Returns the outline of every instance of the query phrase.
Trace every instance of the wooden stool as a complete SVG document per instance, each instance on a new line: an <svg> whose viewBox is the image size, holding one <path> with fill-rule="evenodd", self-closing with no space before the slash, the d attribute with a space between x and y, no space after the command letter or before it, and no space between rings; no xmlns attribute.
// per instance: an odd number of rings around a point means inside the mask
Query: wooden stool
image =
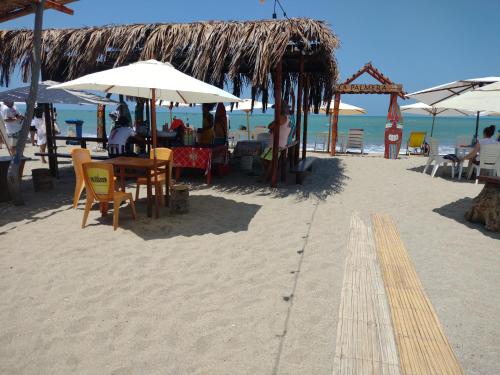
<svg viewBox="0 0 500 375"><path fill-rule="evenodd" d="M53 185L52 176L49 169L43 168L37 169L32 169L32 178L35 192L48 191L53 190Z"/></svg>
<svg viewBox="0 0 500 375"><path fill-rule="evenodd" d="M170 212L174 214L179 214L188 213L189 209L189 190L187 185L180 184L176 184L171 187L170 206Z"/></svg>

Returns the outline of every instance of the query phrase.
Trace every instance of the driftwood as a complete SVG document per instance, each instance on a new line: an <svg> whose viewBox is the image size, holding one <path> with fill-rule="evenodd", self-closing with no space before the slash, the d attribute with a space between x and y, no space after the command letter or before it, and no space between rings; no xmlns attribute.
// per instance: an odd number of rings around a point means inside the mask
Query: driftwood
<svg viewBox="0 0 500 375"><path fill-rule="evenodd" d="M473 206L465 213L465 219L472 222L478 222L484 224L486 229L491 231L500 232L500 177L489 177L483 179L486 183L479 195L473 200L474 202Z"/></svg>

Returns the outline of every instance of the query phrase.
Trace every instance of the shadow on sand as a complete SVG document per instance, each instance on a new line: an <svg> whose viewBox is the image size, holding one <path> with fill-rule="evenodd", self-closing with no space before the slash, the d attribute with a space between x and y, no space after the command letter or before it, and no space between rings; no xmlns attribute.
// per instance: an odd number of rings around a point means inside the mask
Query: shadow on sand
<svg viewBox="0 0 500 375"><path fill-rule="evenodd" d="M477 230L486 236L490 237L494 239L500 239L500 234L486 230L483 224L478 223L474 223L467 221L464 217L466 211L472 206L473 202L473 198L463 198L456 201L435 209L432 211L441 215L454 220L472 229Z"/></svg>

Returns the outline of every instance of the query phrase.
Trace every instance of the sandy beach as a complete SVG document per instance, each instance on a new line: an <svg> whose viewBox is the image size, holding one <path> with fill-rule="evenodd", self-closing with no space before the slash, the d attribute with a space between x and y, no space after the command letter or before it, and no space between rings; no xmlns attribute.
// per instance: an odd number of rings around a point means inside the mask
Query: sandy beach
<svg viewBox="0 0 500 375"><path fill-rule="evenodd" d="M191 185L190 214L173 216L164 208L158 220L146 218L145 198L138 202L138 220L134 222L127 207L121 207L120 228L113 233L111 216L101 220L97 207L91 212L87 228L80 229L84 205L72 210L73 171L70 162L61 162L61 176L52 192L33 193L30 170L41 166L39 159L26 164L23 187L26 204L23 208L0 202L0 374L332 374L349 221L354 213L367 220L377 212L393 216L423 286L466 374L496 374L500 363L500 293L500 236L463 220L463 214L483 186L449 179L447 170L437 179L421 173L425 158L405 156L396 161L370 156L321 157L302 187L291 182L274 190L237 171L223 178L214 178L212 187L204 186L202 176L191 175L185 180Z"/></svg>

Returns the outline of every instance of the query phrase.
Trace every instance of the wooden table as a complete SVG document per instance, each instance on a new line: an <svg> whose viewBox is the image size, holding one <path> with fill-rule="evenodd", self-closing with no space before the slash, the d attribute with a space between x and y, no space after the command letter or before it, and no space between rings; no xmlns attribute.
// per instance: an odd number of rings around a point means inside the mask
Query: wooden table
<svg viewBox="0 0 500 375"><path fill-rule="evenodd" d="M218 146L177 146L172 148L174 153L173 160L173 165L176 169L176 180L180 180L180 173L182 168L190 168L201 169L205 171L207 185L210 185L211 181L211 174L212 164L217 164L228 165L227 151L228 151L227 145L220 145Z"/></svg>
<svg viewBox="0 0 500 375"><path fill-rule="evenodd" d="M152 217L152 184L154 180L155 172L158 177L163 173L165 174L165 205L168 206L169 202L170 175L169 172L169 161L163 160L156 160L156 173L155 170L155 163L153 159L149 159L134 157L119 156L102 162L105 163L112 164L118 172L117 175L120 179L120 189L125 192L125 177L144 177L144 175L137 172L133 172L130 170L144 170L147 181L147 213L148 217ZM155 217L159 218L159 195L156 193L155 204Z"/></svg>

